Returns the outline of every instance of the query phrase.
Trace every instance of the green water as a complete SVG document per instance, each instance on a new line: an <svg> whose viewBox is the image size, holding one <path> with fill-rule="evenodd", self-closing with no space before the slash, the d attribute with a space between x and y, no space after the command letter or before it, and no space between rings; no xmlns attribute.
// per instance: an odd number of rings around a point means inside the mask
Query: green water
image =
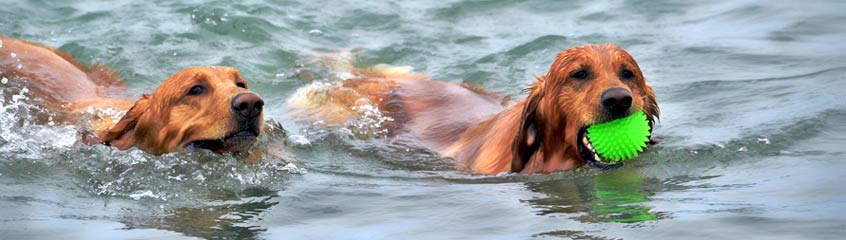
<svg viewBox="0 0 846 240"><path fill-rule="evenodd" d="M197 65L235 66L267 103L267 118L280 123L289 132L268 137L262 142L279 154L253 166L241 163L234 158L203 153L150 156L137 151L117 152L103 146L82 146L73 127L36 125L25 99L17 101L6 91L0 109L0 239L159 239L164 238L269 239L837 239L846 234L846 192L842 178L846 165L846 103L842 96L846 89L846 5L841 1L374 1L4 1L0 2L0 34L57 47L87 64L102 63L118 69L134 95L152 91L160 81L182 68ZM284 101L299 87L334 77L332 70L315 63L320 55L351 51L362 68L381 63L411 66L435 79L454 82L472 82L504 94L522 98L522 89L547 70L557 51L585 43L615 43L632 53L657 93L662 118L654 133L664 141L622 168L603 172L587 169L544 175L477 176L452 168L450 162L419 148L409 139L354 140L334 132L315 132L308 124L291 121Z"/></svg>

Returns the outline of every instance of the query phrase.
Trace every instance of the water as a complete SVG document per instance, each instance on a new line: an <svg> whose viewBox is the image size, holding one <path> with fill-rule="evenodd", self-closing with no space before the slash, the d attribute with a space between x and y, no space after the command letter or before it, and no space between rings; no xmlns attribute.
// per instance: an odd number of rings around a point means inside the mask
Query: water
<svg viewBox="0 0 846 240"><path fill-rule="evenodd" d="M161 80L178 70L193 65L234 65L267 102L268 118L282 123L289 135L277 134L262 140L275 153L256 165L242 164L232 157L198 153L153 157L137 151L117 152L103 146L81 146L75 127L50 124L49 115L27 103L34 99L4 87L0 116L0 230L7 239L255 238L260 239L615 239L834 239L846 235L846 188L841 177L846 165L846 103L841 95L846 89L846 4L840 1L547 1L135 1L115 2L4 1L0 16L0 33L52 46L72 54L85 63L101 63L117 68L135 95L152 91ZM622 169L603 172L585 169L546 175L508 175L489 177L468 174L404 139L354 140L345 132L324 132L290 120L284 102L300 86L334 77L331 69L314 63L321 54L350 51L363 67L381 63L407 65L445 81L477 83L495 91L520 97L522 88L547 69L557 51L583 43L617 43L634 55L656 92L663 114L655 132L664 141Z"/></svg>

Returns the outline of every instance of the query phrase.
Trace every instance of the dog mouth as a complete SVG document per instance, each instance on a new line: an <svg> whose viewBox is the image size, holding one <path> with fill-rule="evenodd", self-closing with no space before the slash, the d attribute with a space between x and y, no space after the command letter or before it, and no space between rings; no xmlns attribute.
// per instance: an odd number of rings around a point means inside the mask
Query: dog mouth
<svg viewBox="0 0 846 240"><path fill-rule="evenodd" d="M240 130L232 133L222 138L216 139L208 139L191 141L185 145L185 149L206 149L219 154L220 153L237 151L246 149L254 143L260 133L255 129L247 129L245 130Z"/></svg>
<svg viewBox="0 0 846 240"><path fill-rule="evenodd" d="M578 135L577 144L579 151L581 157L592 167L600 169L609 169L616 168L623 165L621 162L617 162L607 161L601 158L595 150L586 134L588 126L583 126L579 131Z"/></svg>

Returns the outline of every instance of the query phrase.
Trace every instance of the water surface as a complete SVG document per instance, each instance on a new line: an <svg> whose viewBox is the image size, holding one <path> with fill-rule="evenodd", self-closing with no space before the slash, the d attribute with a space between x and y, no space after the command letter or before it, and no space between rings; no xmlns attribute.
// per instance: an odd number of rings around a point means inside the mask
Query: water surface
<svg viewBox="0 0 846 240"><path fill-rule="evenodd" d="M68 52L86 64L101 63L118 69L134 94L149 92L162 80L182 68L195 65L234 65L268 103L267 117L281 123L289 133L270 136L263 142L281 154L255 166L242 163L233 157L203 153L150 156L137 151L118 152L103 146L82 146L73 127L40 124L27 95L4 90L0 116L0 230L8 239L157 239L161 238L282 239L648 239L833 239L846 234L846 190L842 176L846 161L846 76L846 4L840 1L715 1L693 2L624 0L620 1L195 1L32 1L7 1L0 10L0 34L41 43ZM333 71L315 62L320 55L351 51L361 68L381 63L410 66L442 81L475 83L507 95L522 97L522 89L547 70L556 52L585 43L615 43L632 53L657 93L662 118L655 131L663 142L620 169L603 172L587 169L544 175L508 175L489 177L469 174L404 139L355 140L335 132L316 132L306 124L290 121L284 102L295 90L311 81L330 81Z"/></svg>

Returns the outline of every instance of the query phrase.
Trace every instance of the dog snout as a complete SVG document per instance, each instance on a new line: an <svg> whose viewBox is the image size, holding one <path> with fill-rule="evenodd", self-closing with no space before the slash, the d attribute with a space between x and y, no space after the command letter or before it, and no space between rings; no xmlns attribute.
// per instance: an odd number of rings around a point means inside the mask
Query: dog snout
<svg viewBox="0 0 846 240"><path fill-rule="evenodd" d="M258 117L262 113L264 102L262 98L257 95L253 93L242 93L235 96L232 100L232 109L238 116L249 119Z"/></svg>
<svg viewBox="0 0 846 240"><path fill-rule="evenodd" d="M601 96L601 104L604 109L613 115L622 115L627 113L632 104L632 97L631 92L625 89L621 88L612 88L603 92Z"/></svg>

